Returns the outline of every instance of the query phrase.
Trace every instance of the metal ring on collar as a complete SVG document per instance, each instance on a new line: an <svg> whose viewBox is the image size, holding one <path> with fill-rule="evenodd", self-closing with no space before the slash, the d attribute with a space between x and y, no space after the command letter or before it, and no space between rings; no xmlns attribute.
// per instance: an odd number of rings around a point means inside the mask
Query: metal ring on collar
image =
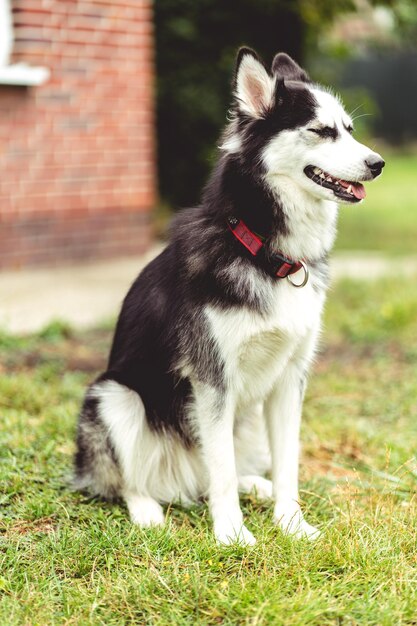
<svg viewBox="0 0 417 626"><path fill-rule="evenodd" d="M293 282L291 279L291 275L288 275L287 278L291 285L297 288L299 288L304 287L307 283L309 279L309 271L307 265L302 261L300 261L302 268L304 271L304 278L302 282L298 284Z"/></svg>

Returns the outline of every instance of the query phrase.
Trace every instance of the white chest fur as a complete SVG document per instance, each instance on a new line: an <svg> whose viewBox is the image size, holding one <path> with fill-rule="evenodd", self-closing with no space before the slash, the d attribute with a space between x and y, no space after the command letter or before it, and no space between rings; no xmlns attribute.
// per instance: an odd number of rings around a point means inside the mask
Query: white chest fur
<svg viewBox="0 0 417 626"><path fill-rule="evenodd" d="M303 350L303 344L310 344L312 334L317 335L324 298L324 290L315 290L310 282L305 287L298 289L294 287L286 280L280 280L270 291L268 313L262 314L243 308L234 308L226 311L213 307L206 307L206 313L212 333L222 357L229 386L234 390L238 406L244 407L265 398L290 360L298 352Z"/></svg>

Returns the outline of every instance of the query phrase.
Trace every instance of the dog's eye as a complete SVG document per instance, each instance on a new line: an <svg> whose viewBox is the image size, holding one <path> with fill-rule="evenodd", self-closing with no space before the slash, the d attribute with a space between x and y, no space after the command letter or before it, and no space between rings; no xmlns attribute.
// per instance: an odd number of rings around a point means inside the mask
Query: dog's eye
<svg viewBox="0 0 417 626"><path fill-rule="evenodd" d="M345 128L347 131L348 132L351 134L352 134L354 130L352 125L347 125L349 126L345 126Z"/></svg>
<svg viewBox="0 0 417 626"><path fill-rule="evenodd" d="M316 128L312 128L306 129L314 133L323 138L329 138L336 139L338 134L336 127L324 126L325 127Z"/></svg>

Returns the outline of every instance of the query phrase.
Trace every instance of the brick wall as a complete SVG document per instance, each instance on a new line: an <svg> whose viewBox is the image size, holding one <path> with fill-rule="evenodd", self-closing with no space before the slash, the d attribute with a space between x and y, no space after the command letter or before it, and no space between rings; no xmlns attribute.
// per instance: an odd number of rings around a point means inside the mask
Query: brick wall
<svg viewBox="0 0 417 626"><path fill-rule="evenodd" d="M153 110L153 55L152 4L150 0L13 0L12 5L15 37L12 62L24 61L32 65L45 66L51 70L51 79L42 86L29 88L0 85L0 267L58 264L74 260L141 253L151 241L151 211L155 202L155 174Z"/></svg>

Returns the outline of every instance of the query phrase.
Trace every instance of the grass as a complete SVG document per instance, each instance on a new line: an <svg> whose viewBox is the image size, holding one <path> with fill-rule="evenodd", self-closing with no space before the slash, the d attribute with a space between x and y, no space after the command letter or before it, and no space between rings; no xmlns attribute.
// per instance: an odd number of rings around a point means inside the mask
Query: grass
<svg viewBox="0 0 417 626"><path fill-rule="evenodd" d="M340 212L339 232L336 244L336 250L369 250L392 254L416 254L417 226L416 214L417 204L417 186L415 182L415 173L417 169L417 155L412 153L408 154L398 154L381 149L386 159L386 165L382 177L373 183L366 185L367 191L367 197L361 205L355 206L342 206Z"/></svg>
<svg viewBox="0 0 417 626"><path fill-rule="evenodd" d="M0 625L30 625L219 624L348 626L352 625L397 626L416 624L417 606L417 473L415 455L417 432L417 293L407 281L359 283L341 281L329 296L323 352L317 363L306 400L303 430L302 497L309 521L320 526L324 532L316 543L292 541L271 524L272 506L250 495L242 501L248 526L259 539L254 548L218 548L213 541L205 505L187 511L171 506L167 528L144 532L129 524L125 507L92 500L68 490L66 481L70 471L76 415L85 386L103 366L110 337L108 328L76 334L64 325L54 324L39 335L27 337L0 336L0 409L2 420L0 436L0 508Z"/></svg>

